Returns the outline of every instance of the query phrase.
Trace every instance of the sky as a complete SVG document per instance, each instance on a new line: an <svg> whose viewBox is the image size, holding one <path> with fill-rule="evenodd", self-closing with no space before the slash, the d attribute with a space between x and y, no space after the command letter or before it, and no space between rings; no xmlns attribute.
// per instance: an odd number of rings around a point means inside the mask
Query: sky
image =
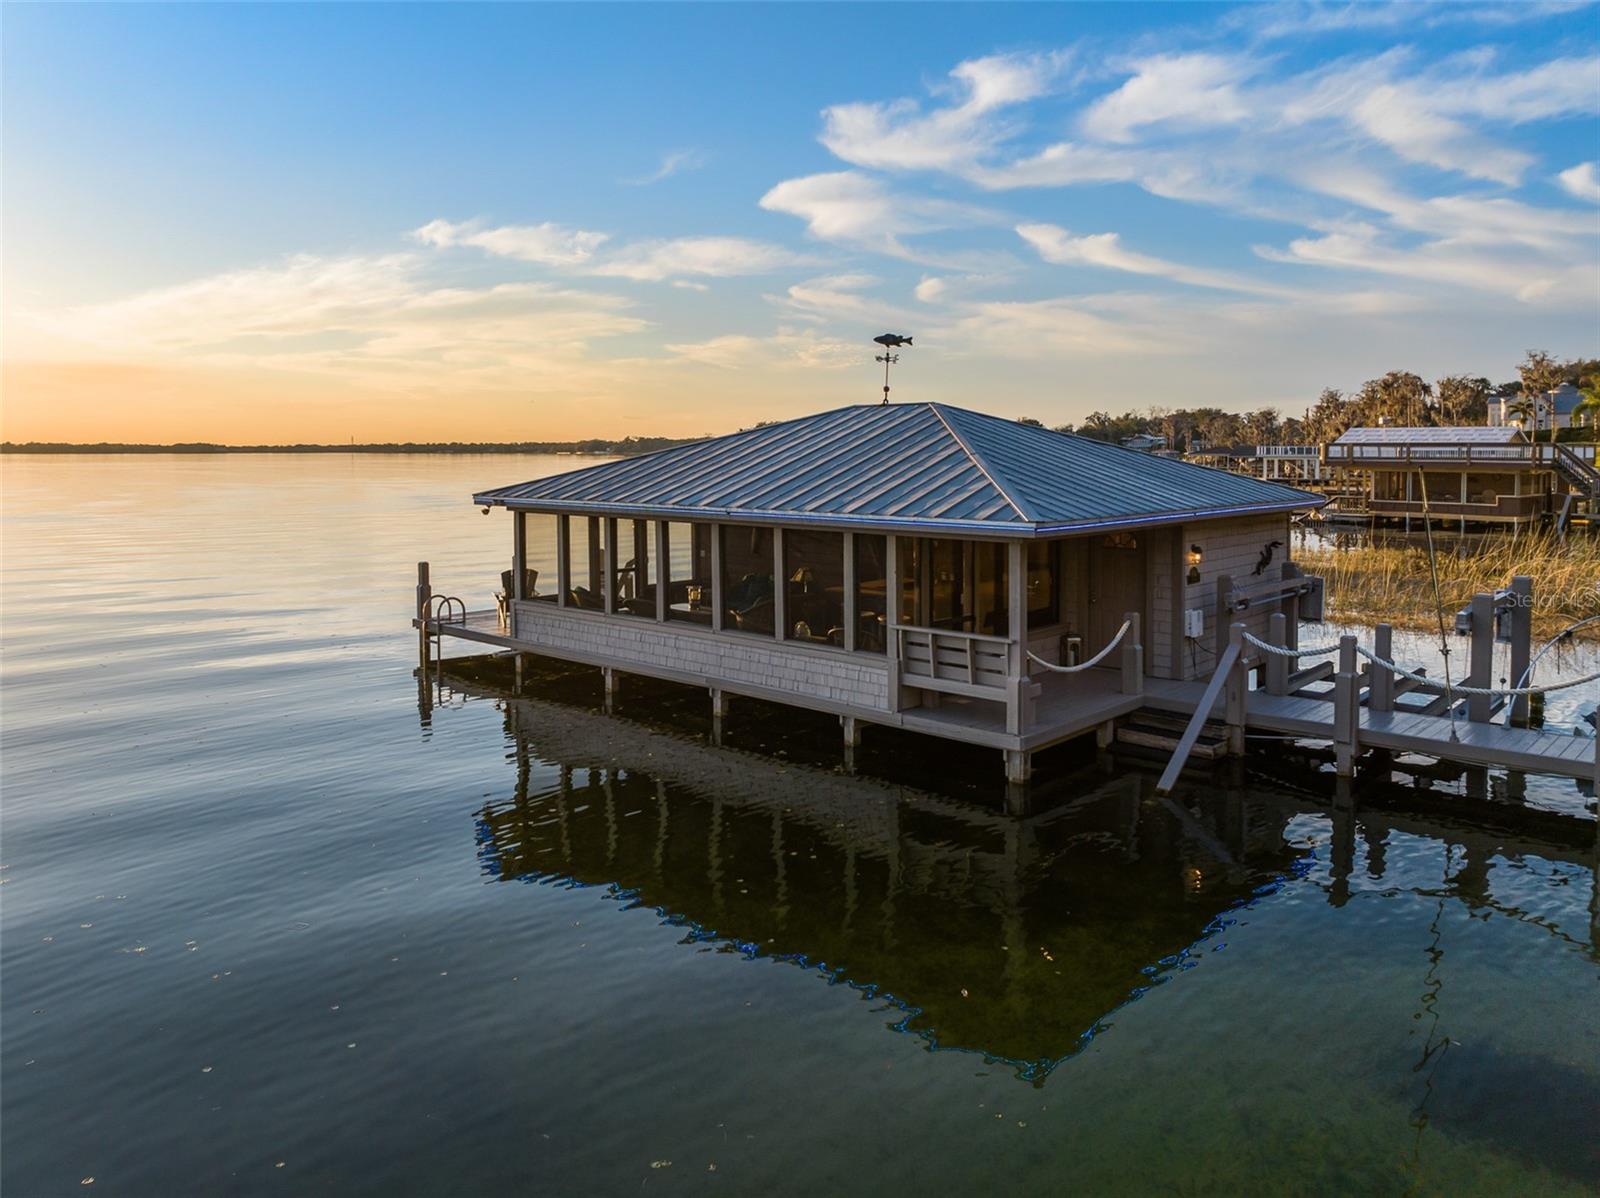
<svg viewBox="0 0 1600 1198"><path fill-rule="evenodd" d="M1058 425L1094 411L1206 405L1301 413L1326 386L1348 389L1392 369L1511 378L1525 349L1567 357L1600 355L1600 8L1526 0L1517 4L717 5L6 5L0 23L4 342L0 430L10 440L269 443L416 440L498 441L713 433L881 397L875 334L912 334L893 378L895 400L934 400Z"/></svg>

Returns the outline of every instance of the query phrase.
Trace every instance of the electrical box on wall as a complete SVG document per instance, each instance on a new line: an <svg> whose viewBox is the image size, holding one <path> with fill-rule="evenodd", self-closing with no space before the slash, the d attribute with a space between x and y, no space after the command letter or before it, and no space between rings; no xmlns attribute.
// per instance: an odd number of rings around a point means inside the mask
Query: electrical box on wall
<svg viewBox="0 0 1600 1198"><path fill-rule="evenodd" d="M1204 634L1204 614L1202 608L1185 609L1183 623L1183 631L1185 638L1194 639L1201 638Z"/></svg>

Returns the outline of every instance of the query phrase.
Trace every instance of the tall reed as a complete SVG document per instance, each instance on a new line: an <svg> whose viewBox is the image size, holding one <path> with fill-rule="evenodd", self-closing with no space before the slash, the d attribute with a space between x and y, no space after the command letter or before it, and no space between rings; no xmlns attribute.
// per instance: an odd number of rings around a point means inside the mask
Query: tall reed
<svg viewBox="0 0 1600 1198"><path fill-rule="evenodd" d="M1440 601L1448 623L1479 592L1507 586L1513 574L1526 574L1534 580L1534 634L1549 636L1581 618L1600 614L1600 537L1584 533L1570 534L1564 543L1551 530L1517 530L1474 537L1435 537ZM1435 628L1437 617L1426 543L1414 535L1409 540L1373 543L1364 532L1322 539L1309 536L1296 546L1295 558L1305 572L1324 577L1329 618L1355 623L1387 622L1397 627L1420 629Z"/></svg>

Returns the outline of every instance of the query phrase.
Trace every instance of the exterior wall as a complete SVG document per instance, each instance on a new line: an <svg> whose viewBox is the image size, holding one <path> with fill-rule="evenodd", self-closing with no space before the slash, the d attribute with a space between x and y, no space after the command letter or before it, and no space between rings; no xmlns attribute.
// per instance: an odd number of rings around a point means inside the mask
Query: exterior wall
<svg viewBox="0 0 1600 1198"><path fill-rule="evenodd" d="M715 633L691 626L561 608L545 603L516 603L513 635L520 641L558 656L653 676L711 686L725 686L740 693L769 694L805 706L889 710L889 666L885 656L789 644L734 632Z"/></svg>
<svg viewBox="0 0 1600 1198"><path fill-rule="evenodd" d="M1283 563L1290 558L1289 516L1280 514L1209 521L1181 526L1184 552L1191 543L1202 547L1201 581L1196 584L1183 583L1183 609L1200 608L1204 614L1204 632L1197 642L1178 640L1180 678L1209 678L1216 663L1217 579L1226 574L1236 587L1266 581L1281 581ZM1268 634L1270 616L1279 609L1277 604L1267 603L1254 606L1240 617L1252 634L1263 638ZM1253 573L1265 545L1274 540L1283 542L1273 553L1272 562L1260 576Z"/></svg>
<svg viewBox="0 0 1600 1198"><path fill-rule="evenodd" d="M1182 541L1183 526L1173 529L1153 530L1148 540L1146 576L1150 594L1146 609L1143 637L1145 673L1158 677L1173 677L1174 647L1181 628L1175 626L1175 586L1180 585L1181 575L1175 575L1174 546Z"/></svg>

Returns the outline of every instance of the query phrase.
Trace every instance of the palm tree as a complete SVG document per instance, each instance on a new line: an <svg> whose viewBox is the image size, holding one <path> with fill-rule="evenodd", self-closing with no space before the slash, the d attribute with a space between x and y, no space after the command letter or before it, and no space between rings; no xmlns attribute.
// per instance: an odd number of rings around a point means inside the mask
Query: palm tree
<svg viewBox="0 0 1600 1198"><path fill-rule="evenodd" d="M1506 402L1505 409L1507 417L1527 431L1534 422L1535 404L1532 398L1524 394L1513 400Z"/></svg>
<svg viewBox="0 0 1600 1198"><path fill-rule="evenodd" d="M1600 383L1591 383L1582 390L1583 398L1574 406L1573 419L1576 424L1586 425L1593 431L1600 423Z"/></svg>

